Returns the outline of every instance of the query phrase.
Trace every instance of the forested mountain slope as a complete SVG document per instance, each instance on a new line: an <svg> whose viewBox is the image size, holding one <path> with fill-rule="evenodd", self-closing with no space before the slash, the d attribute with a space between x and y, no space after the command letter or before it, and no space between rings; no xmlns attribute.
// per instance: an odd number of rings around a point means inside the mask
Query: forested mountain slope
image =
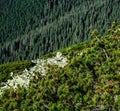
<svg viewBox="0 0 120 111"><path fill-rule="evenodd" d="M62 50L58 50L68 59L67 65L63 67L59 67L56 65L45 64L48 67L46 75L42 76L40 72L34 70L35 76L31 81L29 85L28 89L19 86L17 89L13 89L13 88L5 90L0 97L0 110L3 111L60 111L119 111L120 109L120 52L120 25L116 26L113 23L109 31L109 35L101 36L96 29L92 33L93 37L91 41L84 42L80 44L72 46ZM44 56L41 59L46 61L47 59L55 56L58 51L57 51ZM7 72L6 70L13 68L10 66L14 63L10 63L6 65L1 66L5 69L0 71ZM31 68L30 62L25 62L27 63L22 62L22 64L18 63L16 65L24 67L29 63L28 71L30 66ZM18 66L17 72L21 71ZM16 68L12 70L16 73Z"/></svg>
<svg viewBox="0 0 120 111"><path fill-rule="evenodd" d="M111 22L120 20L120 1L118 0L0 0L0 55L0 63L4 63L6 62L20 60L37 58L38 57L49 52L69 46L78 43L91 39L90 33L94 28L98 29L100 33L104 33L107 28L111 25Z"/></svg>

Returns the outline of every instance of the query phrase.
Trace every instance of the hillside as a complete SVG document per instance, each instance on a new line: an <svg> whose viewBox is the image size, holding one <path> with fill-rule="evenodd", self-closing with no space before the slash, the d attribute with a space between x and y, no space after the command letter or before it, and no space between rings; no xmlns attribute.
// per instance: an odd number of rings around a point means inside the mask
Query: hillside
<svg viewBox="0 0 120 111"><path fill-rule="evenodd" d="M31 61L35 63L26 68L26 73L20 71L22 76L30 75L32 70L32 74L34 75L31 80L29 77L26 79L30 79L30 83L27 87L21 87L21 83L17 86L19 87L15 89L12 87L3 91L0 97L0 110L3 111L49 111L87 111L91 110L92 111L108 111L106 110L113 111L119 111L120 109L120 51L120 25L116 26L115 26L114 22L109 30L109 35L101 36L96 29L92 33L93 39L89 41L60 50L46 55L37 60ZM4 70L5 71L14 63L10 63ZM12 71L17 74L15 69ZM4 63L3 67L7 66ZM28 62L24 63L26 64L30 63ZM10 81L9 78L6 79ZM19 69L16 71L19 72ZM20 64L17 65L21 66ZM25 65L23 66L29 66Z"/></svg>
<svg viewBox="0 0 120 111"><path fill-rule="evenodd" d="M116 22L120 21L120 1L118 0L0 0L0 55L0 64L13 61L17 61L35 59L44 54L73 45L73 44L77 44L86 40L90 40L91 39L91 35L90 34L93 29L97 28L101 34L107 33L107 31L106 31L113 21L117 21Z"/></svg>

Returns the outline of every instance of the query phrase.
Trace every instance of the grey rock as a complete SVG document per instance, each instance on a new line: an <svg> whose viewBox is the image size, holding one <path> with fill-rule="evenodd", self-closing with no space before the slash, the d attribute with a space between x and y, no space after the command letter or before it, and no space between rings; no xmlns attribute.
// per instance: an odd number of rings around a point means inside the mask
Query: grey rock
<svg viewBox="0 0 120 111"><path fill-rule="evenodd" d="M29 69L30 70L26 69L24 70L21 75L14 74L12 71L10 74L12 78L12 80L7 80L7 82L5 83L1 83L3 84L0 88L0 96L5 89L9 89L10 87L17 88L18 85L22 86L20 87L24 86L27 90L28 88L30 80L34 77L32 76L35 76L35 72L39 72L41 75L45 76L48 68L47 64L54 65L58 65L58 67L63 67L67 65L67 61L68 61L66 57L62 55L62 54L61 52L57 52L56 56L51 58L46 59L44 60L45 59L40 59L32 60L33 63L35 63L37 64Z"/></svg>

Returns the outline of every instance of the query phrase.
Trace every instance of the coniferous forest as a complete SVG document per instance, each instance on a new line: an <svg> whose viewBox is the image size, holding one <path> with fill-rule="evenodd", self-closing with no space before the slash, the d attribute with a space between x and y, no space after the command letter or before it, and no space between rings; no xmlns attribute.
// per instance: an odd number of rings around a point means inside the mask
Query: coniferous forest
<svg viewBox="0 0 120 111"><path fill-rule="evenodd" d="M0 111L120 111L120 41L120 0L0 0Z"/></svg>
<svg viewBox="0 0 120 111"><path fill-rule="evenodd" d="M107 30L113 21L119 22L120 20L120 0L0 0L0 63L4 63L13 61L17 61L29 59L34 59L39 57L40 56L49 52L55 51L55 50L64 48L71 45L80 43L81 42L92 39L91 38L91 31L94 29L98 29L100 34L107 34Z"/></svg>

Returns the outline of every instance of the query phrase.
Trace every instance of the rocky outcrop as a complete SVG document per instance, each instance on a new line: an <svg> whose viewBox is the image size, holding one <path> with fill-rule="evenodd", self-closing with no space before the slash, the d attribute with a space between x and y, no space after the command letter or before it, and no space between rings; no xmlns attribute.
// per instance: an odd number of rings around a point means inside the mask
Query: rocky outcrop
<svg viewBox="0 0 120 111"><path fill-rule="evenodd" d="M16 88L17 88L18 85L28 88L30 80L34 77L32 76L35 76L35 72L39 72L41 75L45 76L46 72L48 68L47 64L48 66L48 64L53 65L58 65L58 67L63 67L67 65L67 61L68 61L66 57L62 55L62 54L61 52L57 52L56 56L51 58L46 59L42 59L32 60L32 62L36 64L35 66L30 68L29 70L27 69L24 70L21 75L14 74L12 71L10 74L12 78L11 80L7 80L7 82L1 84L3 85L0 87L0 95L2 94L3 90L11 88L11 87Z"/></svg>

